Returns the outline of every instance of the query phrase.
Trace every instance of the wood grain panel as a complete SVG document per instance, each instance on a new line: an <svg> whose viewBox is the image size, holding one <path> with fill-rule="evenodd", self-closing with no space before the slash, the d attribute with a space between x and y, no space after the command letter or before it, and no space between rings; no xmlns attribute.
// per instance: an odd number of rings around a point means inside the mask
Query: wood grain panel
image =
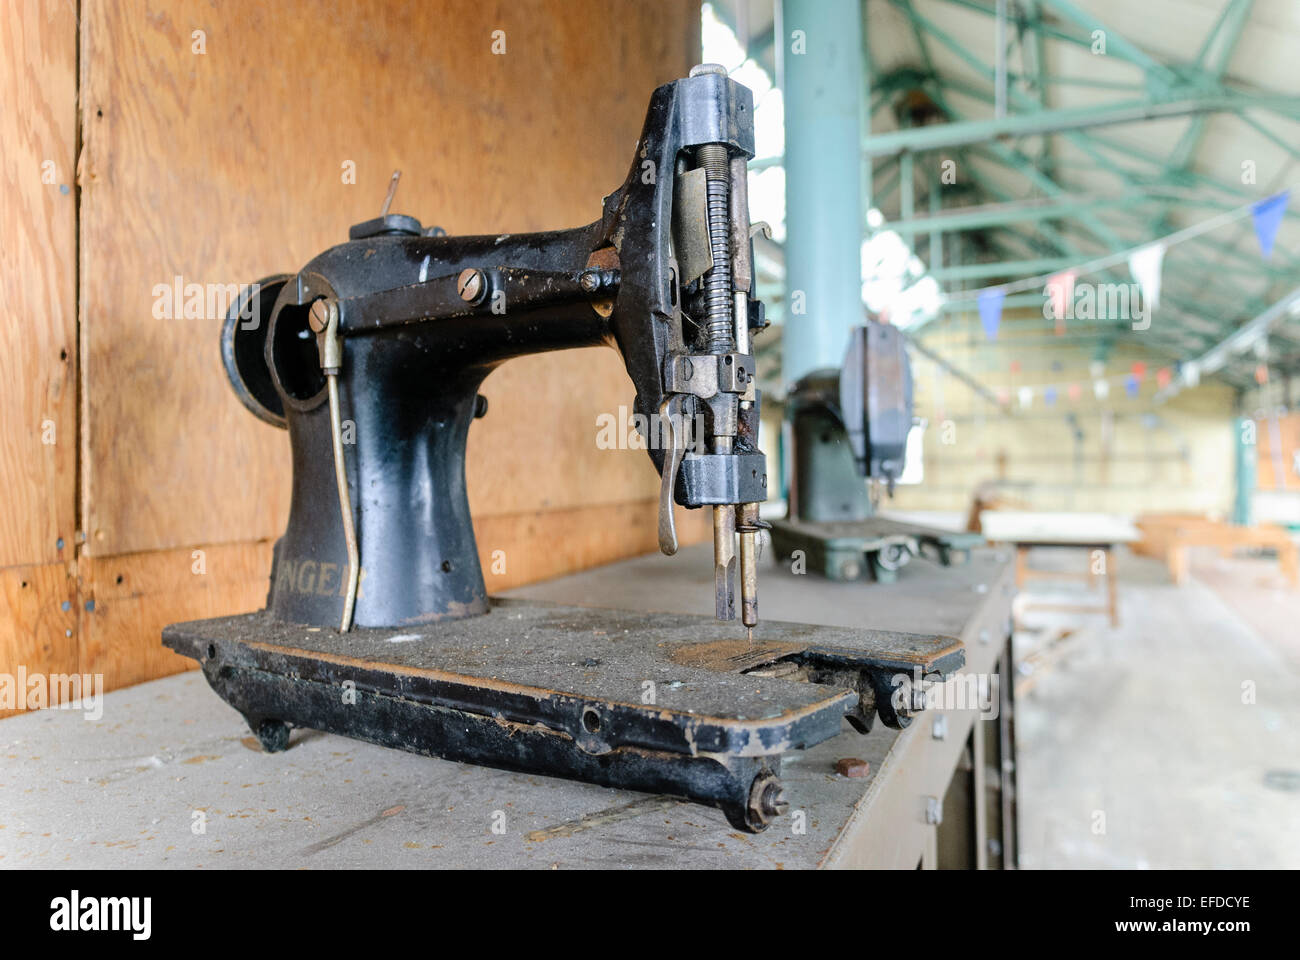
<svg viewBox="0 0 1300 960"><path fill-rule="evenodd" d="M72 556L76 521L76 251L74 170L76 134L76 5L23 0L0 2L0 416L0 487L5 501L0 513L0 566L57 562Z"/></svg>
<svg viewBox="0 0 1300 960"><path fill-rule="evenodd" d="M21 668L27 676L78 673L78 647L75 584L65 564L10 567L0 571L0 601L3 605L0 621L0 672L10 684L15 684ZM0 718L22 711L0 707Z"/></svg>
<svg viewBox="0 0 1300 960"><path fill-rule="evenodd" d="M1300 487L1300 480L1297 476L1296 458L1300 451L1300 413L1278 417L1276 436L1270 418L1256 419L1257 460L1257 488L1261 490L1294 490Z"/></svg>
<svg viewBox="0 0 1300 960"><path fill-rule="evenodd" d="M481 563L488 590L491 595L523 584L552 578L623 558L658 551L657 499L639 502L488 517L475 523ZM677 509L678 537L683 546L711 537L711 511Z"/></svg>
<svg viewBox="0 0 1300 960"><path fill-rule="evenodd" d="M83 672L103 674L106 691L195 667L195 663L161 647L161 629L169 623L255 611L265 606L273 544L262 541L82 559L79 602L82 642L80 662ZM488 591L494 593L525 583L550 578L633 554L657 550L656 500L633 503L493 516L475 524ZM38 613L53 630L76 625L76 612L57 616L59 595L33 604L15 629L32 626ZM679 511L679 532L683 543L696 542L711 534L706 511ZM34 654L0 631L0 673L8 651L10 659L23 655L33 664ZM71 652L71 670L77 664L75 641L69 639L65 653Z"/></svg>
<svg viewBox="0 0 1300 960"><path fill-rule="evenodd" d="M82 292L87 418L82 509L92 555L109 555L192 544L259 540L280 534L287 506L288 447L285 435L254 420L236 401L219 367L216 317L155 319L153 289L177 276L194 283L245 283L274 272L295 270L321 249L345 238L348 224L377 215L392 169L405 171L394 208L458 233L534 230L577 225L598 217L600 198L623 180L652 88L687 71L698 32L698 6L689 0L650 4L583 0L483 3L461 0L293 3L120 0L83 7L82 92L83 125ZM595 417L630 401L632 391L614 352L597 359L582 351L516 361L491 376L486 388L493 410L472 431L470 466L473 502L478 516L641 500L653 493L654 476L644 455L611 455L595 446ZM505 55L492 53L496 30L505 31ZM342 176L355 163L355 184Z"/></svg>
<svg viewBox="0 0 1300 960"><path fill-rule="evenodd" d="M83 672L103 674L106 691L196 667L195 663L161 646L161 631L168 623L249 612L265 607L271 558L270 541L237 544L225 544L111 557L83 558L81 565L81 663Z"/></svg>

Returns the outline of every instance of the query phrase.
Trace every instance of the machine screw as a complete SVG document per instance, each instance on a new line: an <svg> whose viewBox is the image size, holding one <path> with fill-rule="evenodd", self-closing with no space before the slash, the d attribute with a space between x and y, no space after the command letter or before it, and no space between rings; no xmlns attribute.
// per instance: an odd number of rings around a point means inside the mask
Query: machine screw
<svg viewBox="0 0 1300 960"><path fill-rule="evenodd" d="M858 758L849 757L838 759L835 768L837 773L842 776L850 778L860 778L868 776L870 771L870 763Z"/></svg>
<svg viewBox="0 0 1300 960"><path fill-rule="evenodd" d="M309 326L313 332L319 334L324 332L328 327L332 312L337 310L337 306L334 302L323 299L316 299L311 305L309 312Z"/></svg>
<svg viewBox="0 0 1300 960"><path fill-rule="evenodd" d="M579 280L582 290L587 293L595 293L601 287L601 281L598 272L593 270L585 270L580 276Z"/></svg>
<svg viewBox="0 0 1300 960"><path fill-rule="evenodd" d="M467 268L459 274L457 284L458 293L462 300L471 303L477 302L484 292L485 278L481 270L473 268Z"/></svg>

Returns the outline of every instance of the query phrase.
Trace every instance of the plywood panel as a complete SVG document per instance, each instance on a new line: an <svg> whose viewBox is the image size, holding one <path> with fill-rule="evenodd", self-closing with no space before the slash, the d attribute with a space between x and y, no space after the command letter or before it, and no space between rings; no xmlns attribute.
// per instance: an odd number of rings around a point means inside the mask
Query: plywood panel
<svg viewBox="0 0 1300 960"><path fill-rule="evenodd" d="M563 575L623 558L658 551L657 500L489 517L475 523L481 563L489 593L494 594L516 586ZM697 542L711 536L711 511L677 509L678 537L683 545ZM611 604L617 604L617 598L610 597Z"/></svg>
<svg viewBox="0 0 1300 960"><path fill-rule="evenodd" d="M0 676L0 684L17 685L20 673L41 683L52 674L72 674L78 672L78 648L75 585L67 567L61 563L35 566L16 566L0 570ZM0 717L20 712L0 704Z"/></svg>
<svg viewBox="0 0 1300 960"><path fill-rule="evenodd" d="M76 5L18 0L0 2L0 417L0 487L5 501L0 513L0 566L55 562L72 555L74 542L77 440L75 374L77 348L75 303L76 259L74 167L76 134Z"/></svg>
<svg viewBox="0 0 1300 960"><path fill-rule="evenodd" d="M622 182L652 88L687 71L698 32L698 6L689 0L644 4L583 0L482 3L465 0L267 3L122 0L83 7L82 93L83 125L82 291L87 419L83 498L88 553L101 556L193 544L258 540L280 534L288 503L286 435L256 421L239 405L224 380L217 351L218 318L155 318L153 287L174 280L227 285L297 268L325 246L345 239L348 224L376 215L393 168L405 171L395 207L455 233L532 230L577 225L598 217L600 197ZM492 411L472 430L470 468L474 507L479 516L639 500L654 492L648 459L595 448L595 417L630 401L631 390L612 350L596 360L580 352L514 361L488 379ZM491 50L497 30L505 32L505 55Z"/></svg>
<svg viewBox="0 0 1300 960"><path fill-rule="evenodd" d="M1258 458L1257 477L1257 488L1263 490L1294 490L1300 487L1300 479L1297 475L1300 470L1297 465L1297 458L1300 454L1300 413L1277 417L1276 430L1270 417L1255 420Z"/></svg>
<svg viewBox="0 0 1300 960"><path fill-rule="evenodd" d="M161 647L161 629L170 623L254 611L265 606L271 558L271 542L260 541L82 559L79 598L71 598L78 610L64 614L58 602L69 597L56 592L47 567L41 603L32 598L15 623L12 638L0 631L0 673L7 662L46 663L70 670L78 664L75 639L60 647L51 632L75 627L80 610L82 644L80 661L82 672L103 674L106 691L194 667L194 663ZM495 593L517 585L557 576L625 556L657 550L656 501L494 516L475 524L488 590ZM679 511L679 531L684 544L709 536L710 520L706 511ZM37 646L20 644L18 638L37 625L46 652L37 657Z"/></svg>
<svg viewBox="0 0 1300 960"><path fill-rule="evenodd" d="M255 611L265 606L271 558L271 542L217 545L113 557L83 558L81 565L82 672L103 674L106 691L193 668L195 663L161 646L161 630L170 623Z"/></svg>

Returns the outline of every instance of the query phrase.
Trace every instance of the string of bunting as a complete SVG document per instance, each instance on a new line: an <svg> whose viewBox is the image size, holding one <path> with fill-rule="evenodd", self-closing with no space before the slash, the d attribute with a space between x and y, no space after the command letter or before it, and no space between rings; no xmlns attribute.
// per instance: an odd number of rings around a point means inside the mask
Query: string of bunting
<svg viewBox="0 0 1300 960"><path fill-rule="evenodd" d="M976 301L981 322L986 338L991 341L997 339L1005 299L1008 294L1041 289L1050 303L1057 335L1065 333L1065 322L1074 301L1075 285L1078 277L1126 263L1149 308L1154 310L1159 302L1164 256L1169 247L1206 233L1249 214L1252 218L1256 237L1264 260L1270 260L1278 228L1287 209L1291 190L1287 190L1223 213L1153 241L1088 261L1061 271L1030 277L1004 284L944 294L946 302Z"/></svg>

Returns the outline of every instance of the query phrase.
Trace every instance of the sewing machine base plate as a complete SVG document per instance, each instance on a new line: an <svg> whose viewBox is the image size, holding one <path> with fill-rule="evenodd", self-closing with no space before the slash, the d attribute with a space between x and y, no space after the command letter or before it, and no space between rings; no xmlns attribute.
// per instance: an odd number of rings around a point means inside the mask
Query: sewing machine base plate
<svg viewBox="0 0 1300 960"><path fill-rule="evenodd" d="M877 582L894 582L898 569L913 555L928 551L944 566L967 561L971 547L982 545L984 541L981 535L910 524L883 517L870 517L865 519L817 522L784 519L772 521L772 542L775 556L782 560L792 557L796 550L803 551L807 567L833 580L857 580L866 573Z"/></svg>
<svg viewBox="0 0 1300 960"><path fill-rule="evenodd" d="M962 645L953 638L766 622L749 643L739 626L702 617L642 613L497 599L488 615L403 628L357 628L348 633L279 622L261 613L171 625L163 633L164 645L199 662L212 688L244 717L269 752L286 748L290 726L313 728L431 756L675 796L718 807L740 830L761 831L778 812L780 756L838 735L845 716L860 730L869 728L874 713L894 727L908 723L907 709L897 710L898 676L945 677L965 663Z"/></svg>

